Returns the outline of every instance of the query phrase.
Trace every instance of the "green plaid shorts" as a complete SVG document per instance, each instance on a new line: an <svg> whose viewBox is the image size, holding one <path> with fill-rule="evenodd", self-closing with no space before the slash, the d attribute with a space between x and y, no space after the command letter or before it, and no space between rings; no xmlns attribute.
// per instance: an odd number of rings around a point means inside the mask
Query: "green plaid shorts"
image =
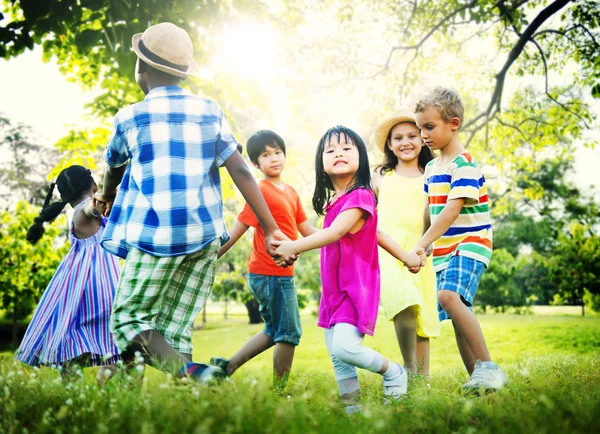
<svg viewBox="0 0 600 434"><path fill-rule="evenodd" d="M113 306L113 313L111 319L111 331L118 349L124 352L135 337L142 332L152 330L161 333L169 344L179 353L192 354L192 336L194 321L202 309L211 291L220 241L217 239L199 251L188 255L169 257L157 257L135 249L130 250L122 270Z"/></svg>

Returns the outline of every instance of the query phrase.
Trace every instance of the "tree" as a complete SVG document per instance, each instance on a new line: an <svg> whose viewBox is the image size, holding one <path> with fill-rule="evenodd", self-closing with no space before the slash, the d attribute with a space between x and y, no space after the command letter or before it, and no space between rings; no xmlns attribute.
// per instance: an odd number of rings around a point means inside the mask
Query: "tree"
<svg viewBox="0 0 600 434"><path fill-rule="evenodd" d="M594 295L600 294L600 238L591 227L587 227L579 223L572 223L568 230L559 234L557 250L550 261L550 279L558 286L561 296L567 299L573 304L582 304L582 314L584 314L584 305L582 301L586 291Z"/></svg>
<svg viewBox="0 0 600 434"><path fill-rule="evenodd" d="M495 47L488 50L488 55L477 70L478 82L472 86L486 96L463 127L468 145L479 131L493 121L501 120L501 109L507 81L512 76L537 75L541 77L541 93L555 105L568 112L572 112L572 106L583 103L581 99L570 97L555 90L550 81L553 72L562 72L566 59L577 66L571 87L585 90L595 98L600 97L600 9L596 0L390 0L380 0L365 4L347 1L339 7L338 12L341 28L353 26L353 33L361 35L362 27L377 28L383 32L382 42L377 48L382 60L375 64L371 61L361 62L359 66L350 67L344 80L367 79L371 80L394 75L401 100L406 97L438 56L451 53L471 61L469 49L466 56L462 53L468 44L494 43ZM340 50L340 55L360 63L360 53L370 54L362 44L374 44L371 37L362 43L359 36L352 40L355 46ZM580 117L586 127L590 126L589 119ZM451 61L457 66L458 58ZM464 76L464 68L459 68Z"/></svg>
<svg viewBox="0 0 600 434"><path fill-rule="evenodd" d="M43 146L35 143L31 129L22 123L14 124L7 118L0 115L0 152L4 157L0 166L0 184L3 190L0 194L0 203L9 206L20 200L25 200L32 204L41 205L47 193L48 185L46 180L52 168L58 160L58 152L52 148Z"/></svg>
<svg viewBox="0 0 600 434"><path fill-rule="evenodd" d="M12 342L15 349L18 342L17 330L18 322L30 315L41 294L47 286L61 260L68 249L68 245L56 246L56 238L61 232L60 226L64 226L65 220L62 215L55 223L48 225L44 236L37 244L32 245L25 240L25 236L29 227L39 211L23 201L17 203L15 211L11 212L6 211L0 214L0 304L12 322Z"/></svg>

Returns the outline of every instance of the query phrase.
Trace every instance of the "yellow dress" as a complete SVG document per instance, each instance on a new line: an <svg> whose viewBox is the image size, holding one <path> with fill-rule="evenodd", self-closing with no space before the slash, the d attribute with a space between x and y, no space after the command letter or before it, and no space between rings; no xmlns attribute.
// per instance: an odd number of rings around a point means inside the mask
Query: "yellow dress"
<svg viewBox="0 0 600 434"><path fill-rule="evenodd" d="M381 276L381 303L388 319L392 320L400 312L413 305L417 305L417 335L424 337L438 337L440 333L440 324L437 311L436 279L431 257L427 257L426 266L416 274L410 273L405 266L384 250L380 248L379 253ZM379 227L390 236L407 251L411 251L420 239L423 232L423 214L425 206L423 188L424 179L422 175L413 179L400 176L392 171L382 177L378 200Z"/></svg>

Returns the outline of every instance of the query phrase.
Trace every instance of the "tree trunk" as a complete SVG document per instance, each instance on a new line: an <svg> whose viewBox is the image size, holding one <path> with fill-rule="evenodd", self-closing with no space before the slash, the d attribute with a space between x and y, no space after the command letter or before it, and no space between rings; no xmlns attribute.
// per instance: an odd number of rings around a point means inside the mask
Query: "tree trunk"
<svg viewBox="0 0 600 434"><path fill-rule="evenodd" d="M202 321L203 325L206 325L207 322L206 317L207 304L206 301L202 311Z"/></svg>
<svg viewBox="0 0 600 434"><path fill-rule="evenodd" d="M227 320L228 318L228 299L226 296L225 300L224 313L224 319Z"/></svg>
<svg viewBox="0 0 600 434"><path fill-rule="evenodd" d="M259 309L259 303L254 299L251 300L245 303L248 312L249 322L251 324L259 324L263 322L264 322L260 314Z"/></svg>
<svg viewBox="0 0 600 434"><path fill-rule="evenodd" d="M585 315L585 303L582 301L581 305L582 309L582 317L586 316Z"/></svg>

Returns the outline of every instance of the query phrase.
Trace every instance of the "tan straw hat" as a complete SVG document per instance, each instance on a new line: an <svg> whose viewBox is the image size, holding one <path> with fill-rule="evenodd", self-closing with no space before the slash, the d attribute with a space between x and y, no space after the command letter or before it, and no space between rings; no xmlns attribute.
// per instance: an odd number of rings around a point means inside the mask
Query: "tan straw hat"
<svg viewBox="0 0 600 434"><path fill-rule="evenodd" d="M196 70L198 66L193 57L193 45L191 39L186 31L172 23L164 22L150 27L143 33L134 34L132 38L132 47L138 57L146 63L156 69L179 77L185 78Z"/></svg>
<svg viewBox="0 0 600 434"><path fill-rule="evenodd" d="M403 107L397 112L385 120L376 128L375 133L375 141L378 148L384 153L387 139L390 131L394 126L400 123L407 122L411 123L416 124L414 113L407 108Z"/></svg>

